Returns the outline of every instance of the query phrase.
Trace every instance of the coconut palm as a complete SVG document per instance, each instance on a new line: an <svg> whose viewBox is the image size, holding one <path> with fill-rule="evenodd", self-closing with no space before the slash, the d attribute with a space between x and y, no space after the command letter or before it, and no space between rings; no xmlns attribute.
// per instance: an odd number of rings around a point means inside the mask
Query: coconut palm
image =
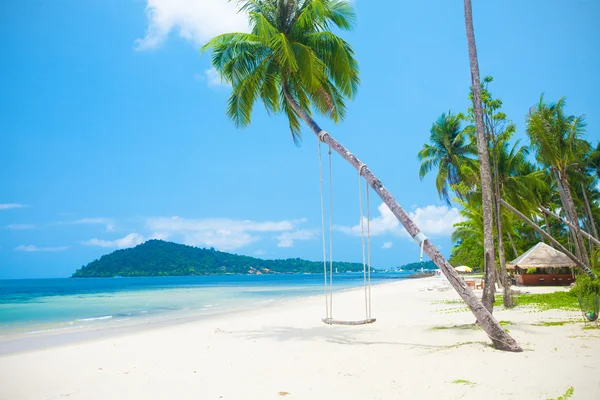
<svg viewBox="0 0 600 400"><path fill-rule="evenodd" d="M500 190L500 196L524 214L531 215L537 212L540 197L546 197L549 193L549 188L545 179L546 175L544 171L538 169L528 161L530 151L529 147L520 145L520 139L511 145L508 137L500 140L495 147L497 163L498 163L498 182Z"/></svg>
<svg viewBox="0 0 600 400"><path fill-rule="evenodd" d="M485 136L483 117L482 100L477 52L473 26L472 9L471 0L464 0L465 23L471 73L472 91L473 111L476 128L478 154L480 165L480 169L482 197L482 204L484 231L484 265L489 266L495 266L495 257L493 233L493 210L491 170L488 149L488 141ZM485 286L482 300L485 307L490 311L493 310L495 282L495 268L485 268Z"/></svg>
<svg viewBox="0 0 600 400"><path fill-rule="evenodd" d="M350 29L355 21L355 14L350 4L342 0L248 0L241 3L241 9L248 11L252 33L230 33L215 37L203 47L203 51L212 50L212 65L233 88L226 114L239 126L249 125L254 102L261 100L272 114L282 112L287 116L293 137L298 138L300 134L300 118L324 142L356 168L399 220L411 236L421 238L419 229L369 168L320 127L311 116L313 109L337 122L343 118L345 110L345 99L355 96L358 81L358 66L350 45L328 29L335 27L344 30ZM492 316L429 240L422 239L424 251L435 262L470 308L483 328L497 348L512 351L521 351L520 347Z"/></svg>
<svg viewBox="0 0 600 400"><path fill-rule="evenodd" d="M510 287L510 280L507 273L504 240L504 233L511 235L507 229L505 211L501 209L500 199L507 201L529 215L537 211L537 193L547 191L547 186L543 179L544 175L541 171L533 170L527 159L530 150L525 146L520 146L520 140L511 146L508 141L512 135L512 130L508 130L495 137L493 149L495 194L496 222L496 228L498 240L498 254L500 261L500 279L503 286L504 295L503 299L505 307L509 308L514 306L512 299Z"/></svg>
<svg viewBox="0 0 600 400"><path fill-rule="evenodd" d="M542 95L538 104L531 111L527 123L527 132L530 138L531 144L536 153L536 158L540 164L547 168L554 177L559 190L567 219L574 226L571 230L574 241L576 254L588 269L590 264L579 226L579 220L572 194L572 190L569 183L568 173L570 169L582 163L585 154L589 153L589 143L581 138L584 131L585 125L583 116L567 115L564 110L565 104L564 96L555 103L546 103Z"/></svg>
<svg viewBox="0 0 600 400"><path fill-rule="evenodd" d="M422 180L432 169L437 168L438 170L435 182L439 196L449 205L451 204L449 192L452 187L459 184L464 178L461 173L461 167L464 168L465 164L473 164L473 160L469 157L476 154L476 149L470 143L466 134L461 128L461 117L448 112L448 114L443 113L432 126L430 132L430 143L425 144L422 149L418 152L418 158L421 162L419 176ZM454 190L459 199L464 200L464 196L460 191Z"/></svg>

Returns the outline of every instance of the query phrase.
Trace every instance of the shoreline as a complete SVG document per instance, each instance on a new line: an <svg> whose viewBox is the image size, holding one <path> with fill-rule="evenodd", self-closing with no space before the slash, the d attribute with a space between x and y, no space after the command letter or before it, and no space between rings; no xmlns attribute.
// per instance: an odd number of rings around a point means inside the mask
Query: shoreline
<svg viewBox="0 0 600 400"><path fill-rule="evenodd" d="M121 320L111 320L99 325L92 325L66 326L44 330L15 332L8 331L0 332L0 357L74 344L89 342L159 329L172 327L216 318L236 315L285 305L296 301L322 299L323 294L315 294L301 295L297 297L287 297L258 302L249 306L230 306L215 312L206 313L206 308L190 310L175 310L152 316L135 316ZM387 281L372 283L371 287L391 284L414 278L408 276L400 279L391 279ZM340 288L334 291L334 295L343 293L363 291L363 287L351 287L349 288ZM89 320L103 320L107 317L91 318Z"/></svg>
<svg viewBox="0 0 600 400"><path fill-rule="evenodd" d="M453 290L442 290L438 278L425 278L383 283L372 287L374 324L350 327L325 325L319 320L325 312L322 295L290 300L285 303L186 323L10 355L0 356L0 376L4 384L0 386L0 399L26 399L70 397L76 399L134 398L157 399L278 399L282 398L321 400L339 398L354 400L403 398L476 399L486 398L523 400L557 398L572 386L575 400L594 398L599 389L600 359L594 355L600 344L600 329L585 329L579 312L558 310L538 311L523 306L509 311L497 306L494 314L526 350L522 353L507 353L494 350L484 332L473 325L473 317ZM355 319L364 315L364 298L362 288L334 293L333 307L335 319ZM68 360L63 369L55 367Z"/></svg>

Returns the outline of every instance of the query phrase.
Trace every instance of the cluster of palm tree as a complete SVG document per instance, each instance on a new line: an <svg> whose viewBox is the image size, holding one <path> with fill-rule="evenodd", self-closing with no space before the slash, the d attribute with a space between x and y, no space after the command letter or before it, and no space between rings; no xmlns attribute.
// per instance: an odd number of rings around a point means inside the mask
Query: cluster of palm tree
<svg viewBox="0 0 600 400"><path fill-rule="evenodd" d="M513 140L516 127L501 110L502 101L494 99L488 88L493 78L486 76L480 86L485 137L490 159L494 217L493 232L497 262L488 267L483 256L485 239L480 163L477 153L473 108L459 114L444 113L432 125L429 140L417 154L422 163L418 174L422 178L430 171L437 169L435 183L440 198L450 205L451 191L460 207L464 221L456 224L452 238L455 243L450 260L453 265L465 264L482 269L489 269L503 287L505 306L511 307L510 284L506 271L506 260L514 258L541 240L569 255L583 273L594 276L593 268L597 266L599 254L597 250L600 212L600 193L598 186L600 159L600 142L594 147L584 138L585 130L584 116L567 115L565 98L550 103L541 96L538 103L530 108L526 121L526 133L530 141L529 145L522 145L520 140ZM483 304L493 304L493 299Z"/></svg>

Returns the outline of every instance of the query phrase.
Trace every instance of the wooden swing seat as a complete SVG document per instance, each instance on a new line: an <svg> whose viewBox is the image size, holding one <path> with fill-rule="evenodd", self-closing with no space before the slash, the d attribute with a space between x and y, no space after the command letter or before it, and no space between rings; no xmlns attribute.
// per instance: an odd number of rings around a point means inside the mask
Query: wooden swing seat
<svg viewBox="0 0 600 400"><path fill-rule="evenodd" d="M322 322L329 325L361 325L370 324L376 322L376 318L369 318L367 319L350 321L338 320L331 318L323 318Z"/></svg>

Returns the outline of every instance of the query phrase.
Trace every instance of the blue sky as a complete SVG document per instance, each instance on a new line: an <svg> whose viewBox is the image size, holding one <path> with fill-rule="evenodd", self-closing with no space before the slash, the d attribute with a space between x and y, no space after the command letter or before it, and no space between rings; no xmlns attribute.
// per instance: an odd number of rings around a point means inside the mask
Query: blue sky
<svg viewBox="0 0 600 400"><path fill-rule="evenodd" d="M58 2L11 0L2 4L0 31L3 60L0 64L0 183L0 278L68 277L76 268L118 248L131 246L153 237L266 258L300 257L319 261L321 256L317 140L306 130L303 146L294 146L284 118L269 116L257 105L250 128L237 130L224 114L229 91L210 71L209 55L201 56L197 47L216 33L245 29L244 17L235 14L227 2L220 0L62 0ZM428 139L430 125L442 112L466 110L470 77L461 1L433 0L427 2L355 0L359 23L354 32L342 34L354 46L360 65L362 83L357 98L349 104L348 117L338 126L318 117L323 127L369 166L446 256L451 250L450 232L458 210L446 208L435 193L433 175L420 182L416 153ZM518 137L524 137L524 116L543 91L552 100L566 95L569 113L586 114L588 140L600 140L600 101L598 96L600 63L600 2L591 0L543 0L490 2L473 0L474 20L482 75L494 75L493 94L503 100L505 113L518 125ZM361 261L360 237L355 234L359 216L356 172L337 156L334 163L334 260ZM373 267L384 268L418 260L418 249L372 195Z"/></svg>

